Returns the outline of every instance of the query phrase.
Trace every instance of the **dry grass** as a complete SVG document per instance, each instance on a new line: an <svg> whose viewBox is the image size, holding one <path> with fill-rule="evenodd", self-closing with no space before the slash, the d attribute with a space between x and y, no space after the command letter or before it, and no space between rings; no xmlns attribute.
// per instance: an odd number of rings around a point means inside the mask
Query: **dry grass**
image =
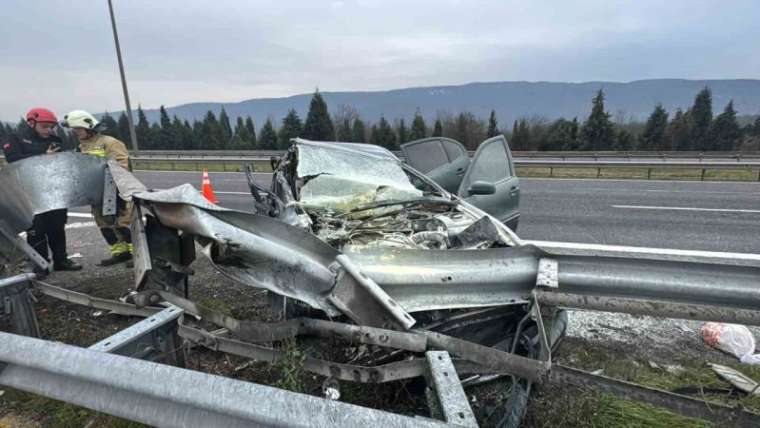
<svg viewBox="0 0 760 428"><path fill-rule="evenodd" d="M517 167L518 176L522 177L559 178L605 178L643 180L649 179L666 180L694 180L698 181L702 179L701 169L691 168L657 168L650 171L646 168L624 167L604 168L600 170L593 168L558 167L553 168L535 167ZM715 181L757 181L760 172L756 169L722 169L718 170L709 170L705 172L704 180Z"/></svg>

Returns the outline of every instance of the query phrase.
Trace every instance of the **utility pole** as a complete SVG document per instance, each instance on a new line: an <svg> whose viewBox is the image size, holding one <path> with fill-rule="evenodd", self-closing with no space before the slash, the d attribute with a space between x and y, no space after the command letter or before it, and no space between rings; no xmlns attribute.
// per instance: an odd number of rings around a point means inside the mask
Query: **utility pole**
<svg viewBox="0 0 760 428"><path fill-rule="evenodd" d="M122 86L126 106L129 129L132 148L136 151L139 150L133 119L129 96L124 69L118 36L116 26L112 4L112 0L108 0L109 10L116 50Z"/></svg>

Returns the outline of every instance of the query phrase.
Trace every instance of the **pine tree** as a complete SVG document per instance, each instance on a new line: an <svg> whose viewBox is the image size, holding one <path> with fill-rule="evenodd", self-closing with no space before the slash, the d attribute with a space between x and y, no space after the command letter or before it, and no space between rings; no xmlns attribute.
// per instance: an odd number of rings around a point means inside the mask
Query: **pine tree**
<svg viewBox="0 0 760 428"><path fill-rule="evenodd" d="M252 118L248 116L245 121L245 127L249 136L249 145L251 149L255 149L257 145L257 140L256 133L254 125Z"/></svg>
<svg viewBox="0 0 760 428"><path fill-rule="evenodd" d="M592 102L592 110L590 115L581 130L581 137L584 149L593 151L609 149L614 142L615 138L615 133L612 122L610 120L610 114L605 111L604 104L604 93L600 88L597 92Z"/></svg>
<svg viewBox="0 0 760 428"><path fill-rule="evenodd" d="M659 151L665 150L666 145L665 140L665 136L668 123L668 112L658 103L645 124L644 132L642 133L639 147L641 150L650 151L656 150Z"/></svg>
<svg viewBox="0 0 760 428"><path fill-rule="evenodd" d="M138 104L138 122L136 128L136 135L140 148L146 150L151 150L155 148L154 137L153 138L151 127L144 112Z"/></svg>
<svg viewBox="0 0 760 428"><path fill-rule="evenodd" d="M160 105L160 130L157 138L158 142L158 148L168 150L175 150L177 147L177 140L174 134L174 128L170 119L163 105Z"/></svg>
<svg viewBox="0 0 760 428"><path fill-rule="evenodd" d="M350 123L347 117L343 118L343 122L341 122L337 137L338 137L338 141L349 142L353 139L353 134L351 131L351 121Z"/></svg>
<svg viewBox="0 0 760 428"><path fill-rule="evenodd" d="M562 117L551 124L538 148L540 150L554 151L573 150L577 145L577 137L578 127L577 120L569 121ZM514 143L511 139L510 143L514 148Z"/></svg>
<svg viewBox="0 0 760 428"><path fill-rule="evenodd" d="M224 139L222 128L213 112L209 110L200 126L199 141L199 145L198 149L203 150L220 150L224 148L226 142Z"/></svg>
<svg viewBox="0 0 760 428"><path fill-rule="evenodd" d="M682 151L691 149L690 136L690 113L688 110L685 114L681 109L677 109L676 113L668 125L665 132L664 139L664 150Z"/></svg>
<svg viewBox="0 0 760 428"><path fill-rule="evenodd" d="M432 136L435 137L442 137L443 135L443 127L442 122L440 118L437 118L434 125L434 128Z"/></svg>
<svg viewBox="0 0 760 428"><path fill-rule="evenodd" d="M303 125L295 109L290 109L288 113L282 122L282 125L278 132L278 149L283 150L287 149L290 145L290 140L293 138L299 137L303 131L302 129Z"/></svg>
<svg viewBox="0 0 760 428"><path fill-rule="evenodd" d="M406 126L404 119L403 118L399 120L397 129L398 141L398 145L403 144L409 141L409 132L407 127Z"/></svg>
<svg viewBox="0 0 760 428"><path fill-rule="evenodd" d="M333 141L335 136L333 125L328 112L327 105L318 90L313 95L305 123L303 127L302 136L307 139L318 141Z"/></svg>
<svg viewBox="0 0 760 428"><path fill-rule="evenodd" d="M727 151L732 151L738 146L741 136L741 130L736 118L736 112L733 106L733 99L726 106L722 113L716 117L712 124L709 134L709 146L712 150Z"/></svg>
<svg viewBox="0 0 760 428"><path fill-rule="evenodd" d="M527 119L523 118L515 121L513 127L510 143L512 148L517 151L527 151L531 149L532 143L531 145L532 138L529 124Z"/></svg>
<svg viewBox="0 0 760 428"><path fill-rule="evenodd" d="M622 128L615 131L615 137L611 149L619 151L629 151L633 149L634 145L634 137L630 132Z"/></svg>
<svg viewBox="0 0 760 428"><path fill-rule="evenodd" d="M755 120L750 132L752 136L760 136L760 114Z"/></svg>
<svg viewBox="0 0 760 428"><path fill-rule="evenodd" d="M261 128L260 133L258 140L258 145L257 149L264 150L277 150L277 133L274 128L271 119L267 119L263 127Z"/></svg>
<svg viewBox="0 0 760 428"><path fill-rule="evenodd" d="M411 127L409 138L412 141L425 138L427 135L427 130L426 125L424 119L420 113L419 108L415 114Z"/></svg>
<svg viewBox="0 0 760 428"><path fill-rule="evenodd" d="M222 148L226 148L226 147L231 140L233 136L231 124L230 119L223 106L221 110L218 121L221 129Z"/></svg>
<svg viewBox="0 0 760 428"><path fill-rule="evenodd" d="M396 137L391 126L385 118L382 115L377 125L372 127L370 140L371 144L382 146L390 150L397 150Z"/></svg>
<svg viewBox="0 0 760 428"><path fill-rule="evenodd" d="M202 139L203 125L203 121L194 120L192 126L192 130L193 142L192 144L193 150L200 150L204 148Z"/></svg>
<svg viewBox="0 0 760 428"><path fill-rule="evenodd" d="M229 149L234 150L243 150L247 149L248 141L248 137L243 118L241 116L237 116L236 123L232 133L233 135Z"/></svg>
<svg viewBox="0 0 760 428"><path fill-rule="evenodd" d="M364 122L360 118L355 118L352 126L351 133L352 135L350 141L360 143L366 143L366 131Z"/></svg>
<svg viewBox="0 0 760 428"><path fill-rule="evenodd" d="M107 112L105 112L99 121L102 125L103 129L101 132L106 135L119 139L119 133L118 124L114 118Z"/></svg>
<svg viewBox="0 0 760 428"><path fill-rule="evenodd" d="M694 104L690 111L690 129L691 149L701 151L710 150L711 146L709 139L709 133L712 122L712 96L709 88L705 87L699 92L695 98Z"/></svg>
<svg viewBox="0 0 760 428"><path fill-rule="evenodd" d="M172 131L171 133L173 140L171 145L174 150L191 150L191 141L187 141L193 137L187 135L187 131L182 121L175 115L174 115L170 126Z"/></svg>
<svg viewBox="0 0 760 428"><path fill-rule="evenodd" d="M488 124L487 137L490 138L496 136L500 134L500 132L497 127L498 125L494 110L491 110L491 111Z"/></svg>
<svg viewBox="0 0 760 428"><path fill-rule="evenodd" d="M123 142L131 149L131 144L132 145L129 126L129 121L127 116L125 112L122 112L119 117L117 124L117 134L116 138Z"/></svg>

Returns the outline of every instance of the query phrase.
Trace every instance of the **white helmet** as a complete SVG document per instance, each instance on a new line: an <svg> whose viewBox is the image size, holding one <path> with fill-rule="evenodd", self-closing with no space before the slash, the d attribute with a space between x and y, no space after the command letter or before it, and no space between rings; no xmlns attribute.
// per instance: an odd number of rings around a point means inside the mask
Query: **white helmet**
<svg viewBox="0 0 760 428"><path fill-rule="evenodd" d="M82 128L90 130L95 130L95 128L99 123L95 117L89 113L83 110L75 110L70 112L64 116L63 126L73 128Z"/></svg>

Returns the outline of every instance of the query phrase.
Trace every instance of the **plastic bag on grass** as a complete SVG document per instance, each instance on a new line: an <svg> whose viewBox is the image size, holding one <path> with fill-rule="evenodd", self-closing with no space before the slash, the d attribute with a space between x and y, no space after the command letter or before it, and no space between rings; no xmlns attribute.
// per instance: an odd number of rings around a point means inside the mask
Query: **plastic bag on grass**
<svg viewBox="0 0 760 428"><path fill-rule="evenodd" d="M703 325L701 332L702 337L706 344L717 349L735 356L743 363L750 364L760 364L760 354L754 354L756 347L756 343L752 333L747 327L742 325L712 322Z"/></svg>

